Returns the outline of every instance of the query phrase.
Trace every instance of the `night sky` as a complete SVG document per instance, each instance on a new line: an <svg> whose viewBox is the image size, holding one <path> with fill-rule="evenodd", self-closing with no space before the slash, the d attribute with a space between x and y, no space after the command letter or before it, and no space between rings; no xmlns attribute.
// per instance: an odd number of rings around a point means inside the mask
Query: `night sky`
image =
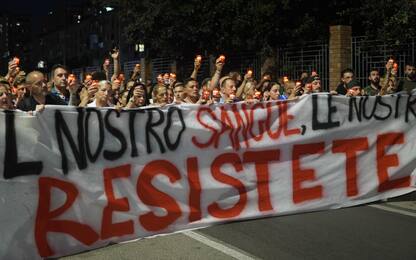
<svg viewBox="0 0 416 260"><path fill-rule="evenodd" d="M55 7L55 6L64 4L65 3L79 3L89 1L87 0L32 0L6 0L6 3L2 3L2 7L8 12L6 13L24 14L41 15L47 13Z"/></svg>

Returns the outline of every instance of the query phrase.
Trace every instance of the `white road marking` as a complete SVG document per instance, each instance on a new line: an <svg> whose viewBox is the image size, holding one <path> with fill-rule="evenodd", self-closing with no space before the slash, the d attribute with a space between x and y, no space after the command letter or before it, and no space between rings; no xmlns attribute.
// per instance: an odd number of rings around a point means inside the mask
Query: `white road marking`
<svg viewBox="0 0 416 260"><path fill-rule="evenodd" d="M382 210L383 210L400 214L412 217L416 217L416 213L407 211L406 210L402 210L390 207L376 204L377 205L367 205L370 207L376 208Z"/></svg>
<svg viewBox="0 0 416 260"><path fill-rule="evenodd" d="M182 233L185 235L204 244L217 250L223 253L236 259L249 260L254 260L255 258L251 256L247 253L239 249L238 250L234 249L229 246L224 246L225 243L221 244L207 237L193 231L189 231Z"/></svg>

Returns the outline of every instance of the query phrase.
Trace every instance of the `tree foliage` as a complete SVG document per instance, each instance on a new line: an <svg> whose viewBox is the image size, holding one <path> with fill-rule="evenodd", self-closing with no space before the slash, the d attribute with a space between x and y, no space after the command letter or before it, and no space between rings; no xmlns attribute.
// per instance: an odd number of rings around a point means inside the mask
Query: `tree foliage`
<svg viewBox="0 0 416 260"><path fill-rule="evenodd" d="M185 1L173 0L144 0L140 1L132 0L94 0L104 6L115 6L120 12L124 30L128 40L133 43L140 42L151 48L149 55L156 56L188 56L197 53L204 53L235 52L247 50L256 50L264 53L274 49L278 44L301 43L306 41L328 39L328 26L334 24L342 24L353 25L353 32L357 35L365 34L374 38L402 41L415 36L416 28L416 1L394 0L378 0L358 1L346 0L324 1L281 0L269 1L260 0L256 1L231 0L213 1L208 0L204 1L194 0Z"/></svg>
<svg viewBox="0 0 416 260"><path fill-rule="evenodd" d="M353 28L358 27L362 28L362 34L374 39L379 39L388 42L392 42L396 44L404 43L411 38L416 37L416 0L369 0L363 1L359 7L353 8L347 13L344 15L349 15L354 26Z"/></svg>

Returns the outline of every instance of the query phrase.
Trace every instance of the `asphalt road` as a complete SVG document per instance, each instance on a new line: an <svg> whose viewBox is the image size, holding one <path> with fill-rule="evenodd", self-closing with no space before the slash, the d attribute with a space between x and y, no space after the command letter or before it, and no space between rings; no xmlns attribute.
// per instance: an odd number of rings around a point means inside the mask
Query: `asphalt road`
<svg viewBox="0 0 416 260"><path fill-rule="evenodd" d="M321 259L387 259L416 260L416 193L408 195L381 203L343 209L247 221L215 226L200 230L146 239L124 244L114 245L101 249L68 257L62 258L64 260L133 259Z"/></svg>

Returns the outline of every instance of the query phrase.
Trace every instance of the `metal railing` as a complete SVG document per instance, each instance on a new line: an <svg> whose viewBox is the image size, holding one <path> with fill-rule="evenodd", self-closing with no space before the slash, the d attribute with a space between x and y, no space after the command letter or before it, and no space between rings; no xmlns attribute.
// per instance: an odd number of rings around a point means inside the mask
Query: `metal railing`
<svg viewBox="0 0 416 260"><path fill-rule="evenodd" d="M125 62L124 62L122 71L124 72L125 76L126 79L130 78L131 75L134 69L136 64L140 64L140 60L133 60Z"/></svg>
<svg viewBox="0 0 416 260"><path fill-rule="evenodd" d="M155 81L158 75L171 72L172 67L172 63L174 62L172 58L168 57L169 58L156 58L151 60L152 64L152 81Z"/></svg>
<svg viewBox="0 0 416 260"><path fill-rule="evenodd" d="M83 68L75 68L77 69L72 69L72 73L76 76L79 81L81 81L83 77Z"/></svg>
<svg viewBox="0 0 416 260"><path fill-rule="evenodd" d="M398 44L386 42L379 40L368 40L367 37L352 37L352 69L354 70L356 78L361 81L362 86L366 86L368 83L368 78L369 74L372 69L378 69L381 76L385 70L385 65L388 59L393 56L398 64L398 74L401 78L404 74L404 68L407 61L415 63L416 59L416 38L411 39L406 43Z"/></svg>
<svg viewBox="0 0 416 260"><path fill-rule="evenodd" d="M94 73L92 72L100 71L100 66L89 66L91 67L86 67L84 70L85 73Z"/></svg>
<svg viewBox="0 0 416 260"><path fill-rule="evenodd" d="M287 76L290 79L299 79L302 72L306 72L310 74L312 71L316 71L320 75L322 87L324 90L328 90L329 86L329 47L327 42L314 41L301 46L288 46L279 48L276 61L277 61L277 72L279 77Z"/></svg>

